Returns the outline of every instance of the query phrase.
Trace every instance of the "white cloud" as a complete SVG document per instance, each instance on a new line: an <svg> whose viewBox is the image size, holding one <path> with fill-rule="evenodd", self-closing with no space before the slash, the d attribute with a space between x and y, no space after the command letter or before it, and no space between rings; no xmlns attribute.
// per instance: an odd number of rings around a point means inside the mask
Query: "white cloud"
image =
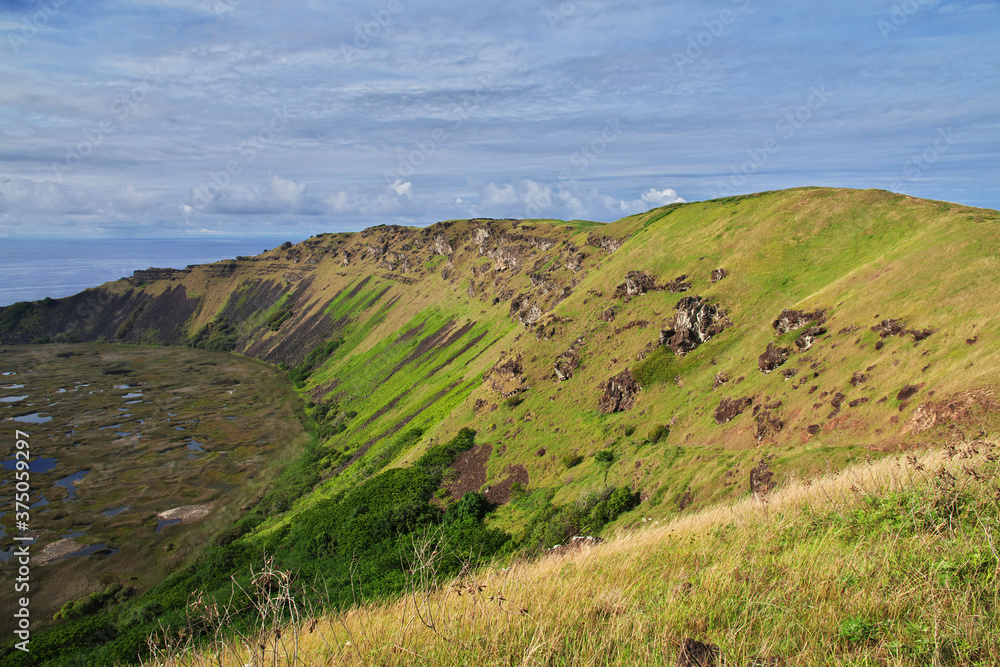
<svg viewBox="0 0 1000 667"><path fill-rule="evenodd" d="M658 190L651 188L641 195L641 200L655 207L663 206L675 203L685 203L684 199L680 198L675 190L668 188L662 190Z"/></svg>
<svg viewBox="0 0 1000 667"><path fill-rule="evenodd" d="M404 182L398 178L391 186L392 190L395 191L396 195L401 197L405 196L412 201L413 195L412 183L409 181Z"/></svg>

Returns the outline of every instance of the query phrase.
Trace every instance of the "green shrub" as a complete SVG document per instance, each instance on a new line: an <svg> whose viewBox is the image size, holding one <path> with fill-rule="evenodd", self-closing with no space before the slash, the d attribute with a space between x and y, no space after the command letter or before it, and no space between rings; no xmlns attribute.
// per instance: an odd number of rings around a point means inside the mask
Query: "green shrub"
<svg viewBox="0 0 1000 667"><path fill-rule="evenodd" d="M572 468L580 464L584 460L583 456L577 453L568 453L561 458L562 462L567 469Z"/></svg>
<svg viewBox="0 0 1000 667"><path fill-rule="evenodd" d="M32 304L28 302L17 302L5 308L0 315L0 332L9 333L13 332L17 327L21 321L33 308Z"/></svg>
<svg viewBox="0 0 1000 667"><path fill-rule="evenodd" d="M646 440L651 444L655 444L664 440L669 436L670 430L669 426L666 426L661 424L657 424L647 433Z"/></svg>

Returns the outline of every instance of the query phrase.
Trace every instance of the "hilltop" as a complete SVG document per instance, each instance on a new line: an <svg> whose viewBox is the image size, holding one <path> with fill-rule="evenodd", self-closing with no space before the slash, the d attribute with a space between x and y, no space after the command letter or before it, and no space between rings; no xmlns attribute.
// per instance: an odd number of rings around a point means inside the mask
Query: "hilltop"
<svg viewBox="0 0 1000 667"><path fill-rule="evenodd" d="M610 223L483 219L441 222L425 228L382 226L351 234L322 234L254 256L177 270L151 269L64 299L13 305L0 311L0 343L73 342L188 346L239 353L286 368L305 401L317 441L308 461L317 477L288 512L261 514L225 540L249 553L267 546L314 574L352 554L325 522L333 508L373 508L386 498L411 500L413 513L385 520L402 534L456 513L481 522L460 539L495 545L498 552L551 547L578 532L610 531L701 509L892 453L984 436L997 428L997 287L1000 282L1000 212L871 190L803 188L659 208ZM388 577L384 564L369 566L385 591L400 590L403 575ZM483 498L482 511L464 498ZM212 581L225 583L221 564Z"/></svg>

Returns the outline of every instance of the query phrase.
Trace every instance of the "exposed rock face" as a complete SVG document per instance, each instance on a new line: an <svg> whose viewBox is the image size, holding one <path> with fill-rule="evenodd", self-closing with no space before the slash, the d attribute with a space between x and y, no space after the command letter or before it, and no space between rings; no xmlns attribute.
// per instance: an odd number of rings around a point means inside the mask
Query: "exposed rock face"
<svg viewBox="0 0 1000 667"><path fill-rule="evenodd" d="M498 361L493 368L484 373L484 381L494 391L500 394L503 398L508 398L527 389L520 356Z"/></svg>
<svg viewBox="0 0 1000 667"><path fill-rule="evenodd" d="M751 492L755 495L760 496L772 491L776 484L773 480L773 473L769 468L768 462L767 458L762 458L754 469L751 470L749 482Z"/></svg>
<svg viewBox="0 0 1000 667"><path fill-rule="evenodd" d="M681 650L675 663L676 667L718 667L720 664L720 651L718 647L712 644L703 643L687 637L682 645Z"/></svg>
<svg viewBox="0 0 1000 667"><path fill-rule="evenodd" d="M804 327L812 323L821 324L826 321L826 314L824 310L817 310L812 312L784 309L777 319L771 325L779 335Z"/></svg>
<svg viewBox="0 0 1000 667"><path fill-rule="evenodd" d="M687 280L687 274L680 276L669 282L666 285L667 290L672 293L681 293L690 290L692 286L691 282Z"/></svg>
<svg viewBox="0 0 1000 667"><path fill-rule="evenodd" d="M728 276L729 274L728 270L720 267L712 271L710 279L710 283L714 284L720 281Z"/></svg>
<svg viewBox="0 0 1000 667"><path fill-rule="evenodd" d="M612 322L615 317L615 311L612 307L604 310L599 317L600 320L607 322Z"/></svg>
<svg viewBox="0 0 1000 667"><path fill-rule="evenodd" d="M477 228L473 231L472 238L473 242L478 246L482 246L485 242L490 236L490 233L488 229L484 227L479 227L481 228Z"/></svg>
<svg viewBox="0 0 1000 667"><path fill-rule="evenodd" d="M787 361L789 354L789 349L777 346L772 343L768 343L767 349L760 355L758 365L761 372L767 374L779 367Z"/></svg>
<svg viewBox="0 0 1000 667"><path fill-rule="evenodd" d="M521 294L514 298L511 303L510 312L510 316L526 327L534 324L538 322L544 314L542 310L539 306L531 304L529 300L529 295Z"/></svg>
<svg viewBox="0 0 1000 667"><path fill-rule="evenodd" d="M599 409L604 413L612 413L627 410L633 406L637 393L641 388L628 369L604 382L602 386L603 393L599 400Z"/></svg>
<svg viewBox="0 0 1000 667"><path fill-rule="evenodd" d="M752 398L748 397L733 399L725 398L721 401L715 412L715 419L717 424L721 425L726 423L733 419L753 404Z"/></svg>
<svg viewBox="0 0 1000 667"><path fill-rule="evenodd" d="M676 312L668 329L661 331L660 342L669 346L678 356L682 356L723 331L730 323L724 310L713 304L707 303L697 296L683 298L677 305Z"/></svg>
<svg viewBox="0 0 1000 667"><path fill-rule="evenodd" d="M570 349L562 354L555 362L555 374L560 382L565 381L573 377L574 370L579 367L580 363L579 352L575 349Z"/></svg>
<svg viewBox="0 0 1000 667"><path fill-rule="evenodd" d="M882 339L892 336L904 335L906 325L902 320L894 319L884 319L877 325L871 327L871 330L878 333Z"/></svg>
<svg viewBox="0 0 1000 667"><path fill-rule="evenodd" d="M600 247L606 250L609 254L613 253L622 246L622 241L616 238L607 236L602 236L592 233L588 237L586 244L590 246Z"/></svg>
<svg viewBox="0 0 1000 667"><path fill-rule="evenodd" d="M717 373L714 379L713 384L713 390L726 383L729 382L729 377L727 373L721 372L723 373Z"/></svg>
<svg viewBox="0 0 1000 667"><path fill-rule="evenodd" d="M778 411L782 404L779 400L775 402L754 408L756 424L755 437L758 443L762 442L766 438L782 430L784 426L783 422Z"/></svg>
<svg viewBox="0 0 1000 667"><path fill-rule="evenodd" d="M913 396L921 389L923 385L905 385L899 392L897 395L897 400L902 401L907 401Z"/></svg>
<svg viewBox="0 0 1000 667"><path fill-rule="evenodd" d="M626 277L625 282L617 286L615 294L616 297L623 297L627 299L631 297L640 295L652 290L656 287L654 278L648 271L630 271Z"/></svg>
<svg viewBox="0 0 1000 667"><path fill-rule="evenodd" d="M450 256L454 252L450 242L443 234L437 234L434 238L433 245L435 253L444 256Z"/></svg>
<svg viewBox="0 0 1000 667"><path fill-rule="evenodd" d="M827 332L826 328L815 326L809 327L799 335L795 342L796 347L803 352L811 348L817 338Z"/></svg>
<svg viewBox="0 0 1000 667"><path fill-rule="evenodd" d="M136 270L131 277L125 278L126 281L135 286L150 283L157 280L174 280L191 272L186 269L181 270L170 268L150 268L145 270Z"/></svg>
<svg viewBox="0 0 1000 667"><path fill-rule="evenodd" d="M565 264L566 268L574 272L575 273L581 270L584 257L583 253L571 253Z"/></svg>
<svg viewBox="0 0 1000 667"><path fill-rule="evenodd" d="M516 248L506 245L502 245L490 250L486 253L489 258L493 260L495 271L503 271L508 269L515 270L520 266L521 261L520 256Z"/></svg>

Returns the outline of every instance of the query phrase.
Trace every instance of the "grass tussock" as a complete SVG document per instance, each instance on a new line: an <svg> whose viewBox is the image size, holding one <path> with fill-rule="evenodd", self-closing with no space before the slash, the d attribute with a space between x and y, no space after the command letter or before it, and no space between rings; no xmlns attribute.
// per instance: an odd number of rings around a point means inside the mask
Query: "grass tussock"
<svg viewBox="0 0 1000 667"><path fill-rule="evenodd" d="M321 615L296 606L293 575L269 570L257 575L258 590L249 595L260 612L255 632L228 632L225 611L192 608L191 633L170 643L152 641L157 664L165 666L364 665L674 665L687 638L718 646L717 665L996 665L1000 659L998 520L1000 513L1000 447L995 440L981 440L918 455L892 457L859 465L811 482L795 482L771 492L614 536L599 546L565 555L471 571L442 582L436 566L447 549L432 532L414 541L408 591L403 598Z"/></svg>

